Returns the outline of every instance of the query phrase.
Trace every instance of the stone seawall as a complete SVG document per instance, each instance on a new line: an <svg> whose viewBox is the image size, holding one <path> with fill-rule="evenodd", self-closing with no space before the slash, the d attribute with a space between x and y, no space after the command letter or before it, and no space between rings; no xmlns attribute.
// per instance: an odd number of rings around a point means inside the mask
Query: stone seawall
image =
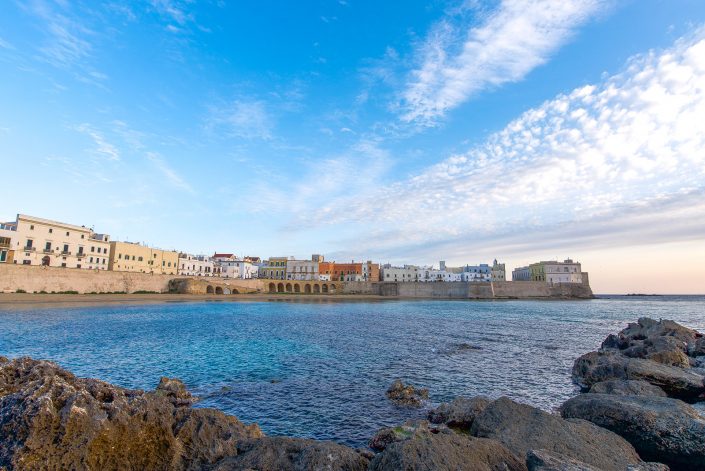
<svg viewBox="0 0 705 471"><path fill-rule="evenodd" d="M165 293L172 292L195 295L204 294L280 294L322 295L327 294L435 299L492 299L535 298L592 298L592 292L589 285L587 273L583 273L584 284L558 284L552 285L542 282L505 282L483 283L453 282L426 283L400 282L338 282L226 279L215 277L187 277L176 275L153 275L141 273L102 271L16 265L12 264L0 264L0 292L13 293L19 290L29 293L50 292L107 293L119 292L132 293L142 291Z"/></svg>

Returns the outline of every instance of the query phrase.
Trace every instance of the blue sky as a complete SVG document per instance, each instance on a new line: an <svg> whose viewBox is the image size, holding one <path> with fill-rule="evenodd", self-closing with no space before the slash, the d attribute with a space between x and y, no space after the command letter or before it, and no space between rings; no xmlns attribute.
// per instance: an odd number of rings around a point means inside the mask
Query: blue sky
<svg viewBox="0 0 705 471"><path fill-rule="evenodd" d="M572 256L581 260L601 291L659 290L642 253L654 254L654 260L690 259L687 285L673 285L671 291L698 292L705 282L705 160L705 84L705 3L700 0L527 0L396 2L351 1L267 2L149 0L130 2L47 0L5 1L0 6L0 160L6 176L0 190L3 218L10 220L19 212L91 226L116 238L198 253L225 251L259 256L326 254L335 260L366 259L398 263L478 263L498 257L514 266L542 258ZM626 266L639 273L628 278L616 274Z"/></svg>

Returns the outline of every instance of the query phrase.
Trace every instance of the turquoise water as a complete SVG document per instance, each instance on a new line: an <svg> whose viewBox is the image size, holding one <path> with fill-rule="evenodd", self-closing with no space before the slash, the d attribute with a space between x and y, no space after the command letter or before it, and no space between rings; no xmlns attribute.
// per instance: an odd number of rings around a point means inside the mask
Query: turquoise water
<svg viewBox="0 0 705 471"><path fill-rule="evenodd" d="M384 396L387 386L396 378L430 389L431 404L463 395L507 396L551 411L576 392L569 375L574 358L597 347L606 336L642 316L673 319L705 332L705 297L618 298L583 301L506 301L502 302L424 301L344 302L329 301L271 302L213 302L0 311L0 355L15 357L24 355L53 360L80 376L96 377L125 387L153 389L163 375L181 378L201 400L200 406L219 408L247 422L258 422L266 434L281 434L332 440L362 447L378 428L425 415L425 411L396 408ZM480 350L460 349L459 344L470 344Z"/></svg>

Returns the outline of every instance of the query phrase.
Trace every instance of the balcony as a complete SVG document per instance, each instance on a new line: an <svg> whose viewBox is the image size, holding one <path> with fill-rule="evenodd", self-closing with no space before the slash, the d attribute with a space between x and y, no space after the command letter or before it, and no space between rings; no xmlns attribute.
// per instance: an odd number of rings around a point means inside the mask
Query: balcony
<svg viewBox="0 0 705 471"><path fill-rule="evenodd" d="M51 249L45 249L44 248L43 253L48 254L53 254L53 250Z"/></svg>
<svg viewBox="0 0 705 471"><path fill-rule="evenodd" d="M35 247L25 246L23 249L23 251L29 252L33 252L37 250L36 249Z"/></svg>
<svg viewBox="0 0 705 471"><path fill-rule="evenodd" d="M61 254L64 255L71 255L71 251L62 251Z"/></svg>

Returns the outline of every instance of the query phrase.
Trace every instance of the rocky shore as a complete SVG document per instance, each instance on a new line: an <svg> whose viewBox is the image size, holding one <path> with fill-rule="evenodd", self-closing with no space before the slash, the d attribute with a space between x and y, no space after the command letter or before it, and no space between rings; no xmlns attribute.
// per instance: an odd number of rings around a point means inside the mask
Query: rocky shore
<svg viewBox="0 0 705 471"><path fill-rule="evenodd" d="M705 401L705 341L702 334L671 321L644 318L606 339L598 350L576 359L572 376L584 392L562 404L558 415L504 398L459 397L428 412L428 420L419 420L380 430L370 441L368 449L354 449L331 442L289 437L266 437L256 424L246 424L217 410L191 407L195 400L178 379L162 378L155 391L128 390L94 379L79 378L51 362L26 358L9 360L0 356L0 470L58 469L93 470L143 469L148 470L443 470L500 471L610 471L705 470L705 416L692 404ZM430 393L395 380L386 396L400 407L423 407Z"/></svg>

